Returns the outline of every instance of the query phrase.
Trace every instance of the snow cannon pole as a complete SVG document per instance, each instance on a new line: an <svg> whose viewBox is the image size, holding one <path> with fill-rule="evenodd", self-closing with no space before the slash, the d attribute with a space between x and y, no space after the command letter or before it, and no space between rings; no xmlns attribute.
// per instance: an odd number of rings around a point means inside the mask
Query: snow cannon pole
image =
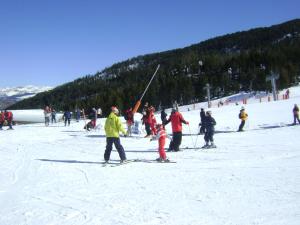
<svg viewBox="0 0 300 225"><path fill-rule="evenodd" d="M151 79L148 84L139 100L137 101L133 109L133 114L136 113L140 105L143 98L149 87L157 72L160 66L160 65L159 63Z"/></svg>

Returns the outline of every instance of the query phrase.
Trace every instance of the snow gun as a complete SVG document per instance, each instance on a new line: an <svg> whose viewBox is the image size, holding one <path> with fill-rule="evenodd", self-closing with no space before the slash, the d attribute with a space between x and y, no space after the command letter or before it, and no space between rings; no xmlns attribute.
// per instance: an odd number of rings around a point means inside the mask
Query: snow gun
<svg viewBox="0 0 300 225"><path fill-rule="evenodd" d="M160 66L160 65L159 63L152 77L144 91L141 97L136 103L133 109L133 114L136 113L141 103L142 99L147 91L149 87L157 72Z"/></svg>

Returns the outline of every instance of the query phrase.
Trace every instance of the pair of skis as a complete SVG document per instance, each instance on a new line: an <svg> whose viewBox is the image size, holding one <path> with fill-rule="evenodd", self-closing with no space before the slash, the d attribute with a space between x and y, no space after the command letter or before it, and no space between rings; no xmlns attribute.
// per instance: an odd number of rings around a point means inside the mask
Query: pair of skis
<svg viewBox="0 0 300 225"><path fill-rule="evenodd" d="M170 161L172 160L164 161L151 160L145 159L135 159L131 160L127 160L122 162L120 161L116 161L110 162L112 161L104 162L103 161L102 166L105 167L109 166L110 167L115 167L128 164L129 163L135 162L150 163L163 163L161 164L167 163L165 164L170 163L176 163L176 161Z"/></svg>

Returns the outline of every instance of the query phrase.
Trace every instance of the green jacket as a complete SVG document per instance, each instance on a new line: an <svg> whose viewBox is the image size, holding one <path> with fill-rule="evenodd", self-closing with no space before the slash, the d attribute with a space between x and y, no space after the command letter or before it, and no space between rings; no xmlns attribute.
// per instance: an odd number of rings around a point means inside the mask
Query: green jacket
<svg viewBox="0 0 300 225"><path fill-rule="evenodd" d="M122 132L123 134L127 134L126 133L122 125L120 118L116 116L112 111L106 120L104 130L105 128L106 137L119 137L119 133Z"/></svg>

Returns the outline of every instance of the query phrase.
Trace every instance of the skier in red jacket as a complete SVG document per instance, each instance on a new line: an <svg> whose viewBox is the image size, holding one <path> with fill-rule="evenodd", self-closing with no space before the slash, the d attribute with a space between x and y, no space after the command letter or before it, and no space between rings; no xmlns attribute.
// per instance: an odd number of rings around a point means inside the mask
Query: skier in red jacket
<svg viewBox="0 0 300 225"><path fill-rule="evenodd" d="M179 146L181 145L182 137L182 123L187 124L188 126L189 122L184 119L181 113L176 110L177 109L172 109L172 110L171 114L169 118L165 123L166 126L169 122L171 122L173 137L173 138L170 143L168 151L179 151Z"/></svg>
<svg viewBox="0 0 300 225"><path fill-rule="evenodd" d="M6 120L9 127L8 129L13 129L12 126L13 115L12 112L5 110L4 115L5 117L5 121Z"/></svg>
<svg viewBox="0 0 300 225"><path fill-rule="evenodd" d="M164 148L166 140L166 137L168 137L164 128L162 124L157 124L156 127L157 134L151 138L151 142L153 140L158 140L159 146L159 158L156 159L157 161L162 162L169 162L169 159L167 159L166 154Z"/></svg>
<svg viewBox="0 0 300 225"><path fill-rule="evenodd" d="M3 111L1 109L0 116L0 130L2 130L3 125L5 121L5 116Z"/></svg>

